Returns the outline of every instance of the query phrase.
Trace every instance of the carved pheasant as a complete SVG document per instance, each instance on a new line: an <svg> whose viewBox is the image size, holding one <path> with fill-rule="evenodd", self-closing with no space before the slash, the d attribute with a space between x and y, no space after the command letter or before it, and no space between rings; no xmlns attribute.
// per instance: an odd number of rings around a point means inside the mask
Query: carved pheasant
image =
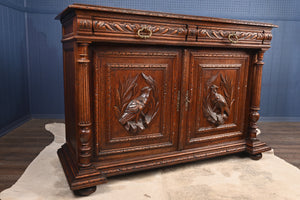
<svg viewBox="0 0 300 200"><path fill-rule="evenodd" d="M229 116L230 112L228 105L225 99L222 95L217 92L218 86L214 85L212 85L211 88L211 98L214 112L216 110L218 110L222 116L224 114L226 113L227 116Z"/></svg>
<svg viewBox="0 0 300 200"><path fill-rule="evenodd" d="M145 116L144 115L143 111L147 103L149 96L150 93L152 89L149 87L145 87L141 89L141 95L129 102L123 114L119 120L119 122L123 125L124 125L129 121L133 120L134 119L136 123L137 123L141 115Z"/></svg>

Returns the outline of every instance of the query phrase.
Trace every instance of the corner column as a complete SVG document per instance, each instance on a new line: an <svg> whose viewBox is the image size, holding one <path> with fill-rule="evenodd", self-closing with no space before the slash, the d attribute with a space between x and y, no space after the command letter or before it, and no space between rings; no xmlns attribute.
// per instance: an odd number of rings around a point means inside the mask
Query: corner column
<svg viewBox="0 0 300 200"><path fill-rule="evenodd" d="M257 131L258 129L257 122L259 119L260 115L258 111L260 110L261 85L262 75L262 68L264 64L263 60L264 52L266 51L259 51L256 56L254 65L252 66L254 67L252 75L251 101L250 110L249 121L248 136L246 144L246 151L250 156L252 159L257 160L261 158L262 154L260 153L267 151L272 149L265 144L257 139Z"/></svg>
<svg viewBox="0 0 300 200"><path fill-rule="evenodd" d="M90 93L90 76L89 78L90 70L90 62L88 54L88 49L89 43L84 42L82 43L78 43L77 76L77 95L78 117L79 144L78 161L79 169L83 169L91 166L92 154L92 127L91 116Z"/></svg>
<svg viewBox="0 0 300 200"><path fill-rule="evenodd" d="M75 44L77 50L75 53L76 57L75 69L75 100L76 104L77 137L77 161L73 162L68 158L69 152L67 147L62 147L62 153L59 152L65 171L67 171L67 177L71 190L73 190L76 195L86 196L96 191L96 185L106 182L106 177L101 174L93 165L92 159L93 155L93 135L92 120L91 93L91 76L90 78L91 70L91 64L89 58L89 47L90 43L85 41L77 41Z"/></svg>

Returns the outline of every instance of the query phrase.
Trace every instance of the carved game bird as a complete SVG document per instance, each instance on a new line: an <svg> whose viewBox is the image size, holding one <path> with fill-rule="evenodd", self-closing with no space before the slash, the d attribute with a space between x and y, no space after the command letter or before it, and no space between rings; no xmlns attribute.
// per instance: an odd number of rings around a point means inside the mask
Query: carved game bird
<svg viewBox="0 0 300 200"><path fill-rule="evenodd" d="M145 87L141 89L141 95L134 99L130 101L125 110L119 121L122 125L124 125L129 121L133 120L134 119L136 123L137 123L141 115L145 116L144 115L143 111L147 103L152 88L148 87Z"/></svg>
<svg viewBox="0 0 300 200"><path fill-rule="evenodd" d="M218 86L214 85L212 85L211 88L211 99L214 111L217 110L219 111L221 115L225 114L225 112L228 117L230 113L230 111L228 105L225 99L222 95L217 92Z"/></svg>

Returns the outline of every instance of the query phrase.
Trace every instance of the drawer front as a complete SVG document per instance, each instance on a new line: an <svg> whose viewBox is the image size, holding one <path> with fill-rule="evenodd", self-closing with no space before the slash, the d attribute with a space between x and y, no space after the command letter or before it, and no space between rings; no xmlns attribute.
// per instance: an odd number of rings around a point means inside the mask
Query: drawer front
<svg viewBox="0 0 300 200"><path fill-rule="evenodd" d="M153 48L144 48L121 46L123 47L96 47L94 51L94 78L95 94L94 101L95 107L96 141L97 151L99 155L99 160L104 159L106 160L144 155L148 155L166 152L174 150L177 146L178 128L176 104L177 106L177 98L172 98L177 92L179 78L178 67L180 63L180 51L174 50L161 50Z"/></svg>
<svg viewBox="0 0 300 200"><path fill-rule="evenodd" d="M181 148L192 148L211 145L223 142L236 140L244 138L244 121L245 99L247 88L247 78L249 62L249 57L246 53L237 51L195 51L188 53L189 60L184 72L187 77L188 82L184 99L184 104L182 112L187 114L183 119L183 126L181 129L181 137L183 138Z"/></svg>
<svg viewBox="0 0 300 200"><path fill-rule="evenodd" d="M220 44L227 45L225 44L238 45L242 44L255 45L270 44L271 38L272 40L272 35L270 31L260 30L252 30L233 28L227 27L229 28L211 27L199 26L197 29L197 41L200 42L209 42L213 45L214 44Z"/></svg>
<svg viewBox="0 0 300 200"><path fill-rule="evenodd" d="M120 40L129 39L133 39L137 41L146 39L147 41L158 40L185 41L187 33L186 25L161 23L155 22L157 23L150 22L129 20L125 21L124 19L108 19L103 18L99 19L93 19L93 30L95 35L99 36L103 36L109 38L113 40L115 39Z"/></svg>

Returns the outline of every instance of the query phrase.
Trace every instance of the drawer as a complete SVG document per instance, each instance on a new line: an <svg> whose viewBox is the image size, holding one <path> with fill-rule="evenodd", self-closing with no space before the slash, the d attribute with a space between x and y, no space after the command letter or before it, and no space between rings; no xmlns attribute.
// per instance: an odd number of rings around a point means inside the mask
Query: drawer
<svg viewBox="0 0 300 200"><path fill-rule="evenodd" d="M238 44L236 45L243 44L253 44L258 45L265 44L269 44L272 38L272 33L264 30L248 30L244 29L228 28L203 27L201 27L203 26L197 28L197 41L200 42L206 42L226 44Z"/></svg>
<svg viewBox="0 0 300 200"><path fill-rule="evenodd" d="M142 40L146 39L151 41L154 40L168 40L185 41L187 33L186 25L182 24L165 24L141 21L131 21L133 20L126 21L119 19L115 19L111 20L107 19L101 19L93 19L93 30L95 35L113 39L129 39Z"/></svg>

